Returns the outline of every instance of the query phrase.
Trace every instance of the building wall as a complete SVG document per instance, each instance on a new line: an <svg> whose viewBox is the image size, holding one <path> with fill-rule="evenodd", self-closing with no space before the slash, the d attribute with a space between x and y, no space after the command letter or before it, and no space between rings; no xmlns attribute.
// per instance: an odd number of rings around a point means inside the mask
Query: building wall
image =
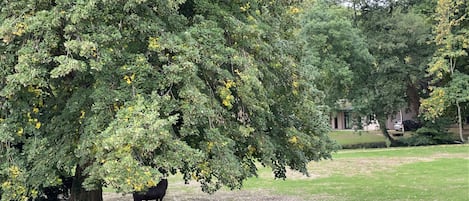
<svg viewBox="0 0 469 201"><path fill-rule="evenodd" d="M338 112L334 115L331 115L330 122L330 126L331 124L332 129L336 129L340 130L345 129L345 123L344 118L345 120L344 113L345 112Z"/></svg>
<svg viewBox="0 0 469 201"><path fill-rule="evenodd" d="M354 126L352 120L353 118L351 113L347 111L340 111L342 112L338 112L334 115L331 115L330 122L331 128L334 129L340 130L349 129L354 129ZM348 123L348 128L347 126Z"/></svg>

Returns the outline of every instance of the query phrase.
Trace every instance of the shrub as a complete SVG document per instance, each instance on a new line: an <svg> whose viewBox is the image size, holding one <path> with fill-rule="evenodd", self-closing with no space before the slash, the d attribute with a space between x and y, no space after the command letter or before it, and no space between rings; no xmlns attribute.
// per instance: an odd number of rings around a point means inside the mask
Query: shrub
<svg viewBox="0 0 469 201"><path fill-rule="evenodd" d="M386 142L382 141L384 142L369 142L365 143L349 144L341 145L342 147L342 149L358 149L375 148L383 148L387 147Z"/></svg>
<svg viewBox="0 0 469 201"><path fill-rule="evenodd" d="M430 145L441 144L448 144L455 143L454 137L447 130L451 122L448 118L440 118L433 121L425 121L423 127L416 130L416 131L411 137L400 139L403 144L410 146Z"/></svg>

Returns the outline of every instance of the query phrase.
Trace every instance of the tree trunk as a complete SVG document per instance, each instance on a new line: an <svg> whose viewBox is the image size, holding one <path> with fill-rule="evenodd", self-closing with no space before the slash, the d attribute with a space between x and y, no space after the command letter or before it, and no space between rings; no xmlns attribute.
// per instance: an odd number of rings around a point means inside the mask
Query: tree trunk
<svg viewBox="0 0 469 201"><path fill-rule="evenodd" d="M461 142L465 143L463 142L465 142L463 135L462 122L461 110L459 102L456 102L458 116L458 120L459 134Z"/></svg>
<svg viewBox="0 0 469 201"><path fill-rule="evenodd" d="M409 105L412 111L416 113L415 114L414 118L419 116L420 100L419 94L418 93L418 89L414 86L416 85L408 84L406 91L406 94L409 100Z"/></svg>
<svg viewBox="0 0 469 201"><path fill-rule="evenodd" d="M378 123L381 131L384 136L390 141L390 146L398 146L399 144L399 142L394 139L388 132L386 125L386 116L384 115L379 115L377 114Z"/></svg>
<svg viewBox="0 0 469 201"><path fill-rule="evenodd" d="M86 177L83 173L84 168L78 165L76 168L76 172L74 177L73 180L71 191L70 201L103 201L102 194L102 188L101 188L94 190L88 191L82 187L82 184Z"/></svg>

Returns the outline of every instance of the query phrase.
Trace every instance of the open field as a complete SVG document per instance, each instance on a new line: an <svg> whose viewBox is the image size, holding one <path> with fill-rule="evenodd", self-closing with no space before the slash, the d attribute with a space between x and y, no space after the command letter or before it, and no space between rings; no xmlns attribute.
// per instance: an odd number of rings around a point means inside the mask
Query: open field
<svg viewBox="0 0 469 201"><path fill-rule="evenodd" d="M334 154L334 160L323 161L309 164L310 178L292 171L288 172L288 180L274 180L269 168L259 167L259 177L250 179L245 182L243 190L231 191L223 189L212 195L208 195L201 192L199 187L194 183L185 186L180 176L173 176L169 178L170 185L165 200L204 200L208 201L219 200L288 200L292 201L311 200L327 200L331 201L340 200L453 200L469 200L469 145L449 145L445 146L437 146L359 150L344 150ZM131 200L131 196L123 196L111 193L106 193L105 200Z"/></svg>

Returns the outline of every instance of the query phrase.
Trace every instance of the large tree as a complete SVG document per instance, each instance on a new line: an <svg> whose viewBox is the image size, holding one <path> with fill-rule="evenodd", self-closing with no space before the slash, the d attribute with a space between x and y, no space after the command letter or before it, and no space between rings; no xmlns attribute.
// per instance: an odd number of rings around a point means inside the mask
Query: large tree
<svg viewBox="0 0 469 201"><path fill-rule="evenodd" d="M101 189L104 185L125 192L142 190L158 182L165 172L182 173L185 179L201 182L203 191L212 192L225 185L231 188L240 188L243 180L256 174L256 161L273 168L276 177L284 179L287 166L306 174L306 163L330 157L335 145L326 135L329 127L321 96L312 83L311 66L300 64L302 45L296 38L298 27L296 17L301 10L298 1L281 1L143 0L116 1L102 0L76 1L39 1L20 0L0 2L0 179L2 200L25 200L42 196L44 188L59 185L64 177L73 179L71 200L102 200Z"/></svg>
<svg viewBox="0 0 469 201"><path fill-rule="evenodd" d="M338 101L346 99L352 100L356 91L361 89L355 89L356 83L361 82L360 77L354 76L362 71L367 71L373 61L373 57L369 52L366 42L361 31L353 25L349 9L339 5L330 4L324 1L319 1L305 11L302 20L301 37L305 41L303 63L314 67L319 74L316 84L325 94L326 104L332 108L337 108Z"/></svg>
<svg viewBox="0 0 469 201"><path fill-rule="evenodd" d="M464 114L468 111L469 95L469 65L468 61L469 33L469 22L468 18L469 12L469 2L461 0L450 1L448 0L439 0L435 10L434 41L438 48L433 55L433 59L427 70L432 79L431 93L428 98L422 100L422 105L425 112L425 117L431 119L443 115L449 111L456 111L460 140L464 142L462 127Z"/></svg>
<svg viewBox="0 0 469 201"><path fill-rule="evenodd" d="M427 43L429 41L431 32L431 26L425 15L423 15L424 8L416 9L413 8L421 5L416 2L403 0L401 1L390 1L386 0L380 1L362 0L352 1L354 8L354 20L356 24L363 32L366 38L367 44L370 52L374 58L374 63L364 70L355 74L361 81L355 82L355 89L357 93L354 94L354 105L360 106L356 109L363 114L375 114L377 118L383 133L392 143L398 143L387 133L386 123L387 119L401 109L406 107L415 112L419 111L421 91L426 88L426 81L425 72L426 66L433 51L433 47Z"/></svg>

